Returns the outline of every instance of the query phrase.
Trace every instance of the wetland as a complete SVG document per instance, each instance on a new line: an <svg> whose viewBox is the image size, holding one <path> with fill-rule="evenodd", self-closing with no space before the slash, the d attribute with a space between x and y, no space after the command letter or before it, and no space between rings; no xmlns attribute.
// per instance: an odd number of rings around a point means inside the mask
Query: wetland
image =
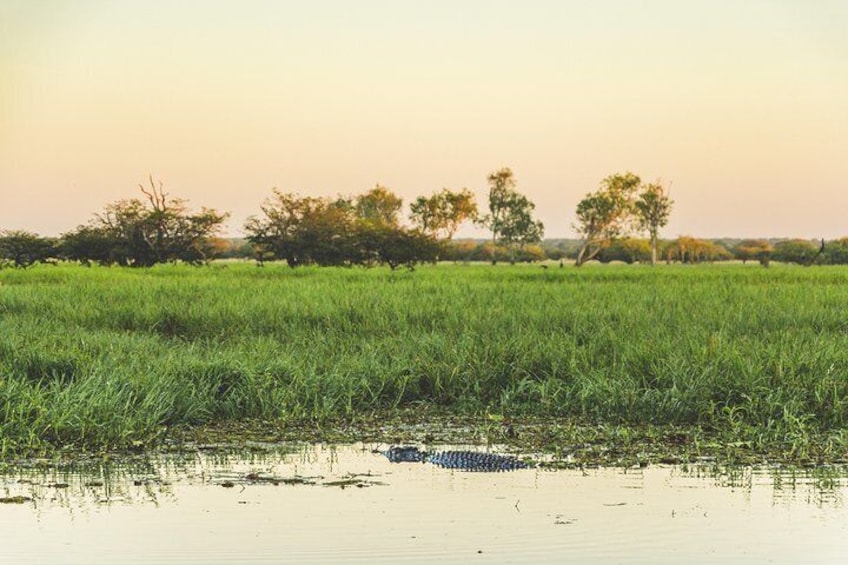
<svg viewBox="0 0 848 565"><path fill-rule="evenodd" d="M143 270L63 265L0 271L0 546L18 562L203 562L546 561L646 562L839 562L846 549L845 471L848 451L848 268L807 269L778 264L769 269L741 265L587 266L579 270L525 266L437 265L403 273L377 269L258 268L245 263L218 263L201 269L171 264ZM424 464L393 464L374 450L397 445L450 446L515 455L533 466L506 473L466 473Z"/></svg>
<svg viewBox="0 0 848 565"><path fill-rule="evenodd" d="M0 505L3 522L0 538L3 554L18 563L111 563L117 558L126 563L173 563L484 562L553 563L571 561L609 563L750 563L839 563L848 549L847 485L845 468L795 469L781 466L661 465L568 469L544 466L499 473L461 472L421 463L391 463L377 452L379 444L254 444L238 449L206 445L178 453L137 456L116 461L90 460L61 465L41 461L0 473L0 493L20 500Z"/></svg>
<svg viewBox="0 0 848 565"><path fill-rule="evenodd" d="M217 444L243 432L273 440L392 441L407 421L424 424L446 418L472 428L472 443L505 442L558 454L576 450L603 463L645 452L650 462L686 460L707 455L752 462L766 460L811 465L844 461L848 448L848 268L805 268L777 264L768 270L749 265L587 266L581 269L541 269L536 266L437 265L402 273L385 269L257 267L239 262L206 266L164 265L148 269L39 265L26 270L0 270L0 452L3 458L151 449L188 434L205 433Z"/></svg>

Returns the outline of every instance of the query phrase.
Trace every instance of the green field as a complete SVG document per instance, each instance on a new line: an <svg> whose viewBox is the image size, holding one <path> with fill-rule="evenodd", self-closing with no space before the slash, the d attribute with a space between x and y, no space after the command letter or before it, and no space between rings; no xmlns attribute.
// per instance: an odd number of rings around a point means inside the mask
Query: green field
<svg viewBox="0 0 848 565"><path fill-rule="evenodd" d="M646 426L694 430L693 435L758 451L837 461L846 454L848 414L848 268L732 265L678 266L588 266L581 269L529 266L441 265L394 273L382 269L256 267L246 263L219 263L209 267L161 266L143 270L62 265L0 271L0 421L4 456L46 452L57 448L97 450L154 445L173 429L248 420L329 423L388 414L403 408L495 419L547 418L557 423L578 422L586 428L636 430Z"/></svg>

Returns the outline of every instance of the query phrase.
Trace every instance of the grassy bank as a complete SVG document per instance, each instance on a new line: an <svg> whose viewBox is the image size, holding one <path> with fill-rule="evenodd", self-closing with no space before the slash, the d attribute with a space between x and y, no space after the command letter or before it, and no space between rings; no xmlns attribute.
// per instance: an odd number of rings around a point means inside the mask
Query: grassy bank
<svg viewBox="0 0 848 565"><path fill-rule="evenodd" d="M201 268L167 266L144 270L45 265L24 271L0 270L0 418L4 455L64 447L102 449L151 444L176 427L253 419L287 422L334 422L383 414L421 404L454 414L481 415L489 419L556 418L594 428L636 429L645 425L690 429L721 442L827 460L843 457L848 441L848 279L848 269L744 266L589 266L582 269L443 265L400 274L381 269L301 269L233 263Z"/></svg>

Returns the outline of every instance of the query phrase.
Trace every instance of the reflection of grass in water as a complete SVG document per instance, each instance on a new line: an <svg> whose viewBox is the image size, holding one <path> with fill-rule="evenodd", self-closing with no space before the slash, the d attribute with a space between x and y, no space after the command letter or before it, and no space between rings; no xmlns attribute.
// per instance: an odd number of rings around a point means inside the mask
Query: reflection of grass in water
<svg viewBox="0 0 848 565"><path fill-rule="evenodd" d="M290 445L268 445L248 450L224 447L203 446L202 450L169 454L92 458L73 463L59 464L43 461L9 465L0 471L0 503L30 505L37 510L58 506L73 511L95 506L152 504L156 506L178 504L181 500L179 486L202 486L208 488L362 488L394 485L392 472L372 471L374 453L362 445ZM842 505L848 474L846 466L806 468L777 466L756 466L704 463L679 465L670 468L628 469L600 475L616 481L626 476L636 488L642 488L640 478L644 473L668 473L667 486L674 488L718 488L749 493L770 491L774 504L801 502L821 507ZM524 472L548 474L556 471L535 469ZM617 506L625 503L611 502L604 506ZM382 455L376 454L378 462L384 462ZM592 472L583 471L583 476L593 476ZM421 469L437 469L427 466L417 466ZM440 470L447 477L452 471ZM576 469L562 472L580 473Z"/></svg>
<svg viewBox="0 0 848 565"><path fill-rule="evenodd" d="M46 460L34 460L4 465L0 470L0 504L31 504L35 507L56 506L72 509L95 505L154 504L178 502L174 485L201 485L210 487L259 486L279 487L308 486L315 487L360 488L384 485L379 475L368 472L350 472L351 454L371 453L360 446L273 445L255 446L251 449L240 449L230 446L203 445L176 453L152 455L125 455L113 457L93 457L67 463L57 463ZM299 475L305 463L320 474ZM339 466L339 452L343 453L344 464Z"/></svg>
<svg viewBox="0 0 848 565"><path fill-rule="evenodd" d="M167 427L251 419L324 422L424 404L463 414L562 417L624 430L647 422L698 429L714 442L757 451L775 451L799 458L837 459L848 443L843 430L848 422L848 270L725 266L643 268L614 266L543 270L533 267L440 266L393 274L381 269L290 269L272 264L261 270L245 263L207 268L168 266L139 270L62 266L0 272L0 415L2 452L7 455L52 447L96 449L143 446L167 433Z"/></svg>
<svg viewBox="0 0 848 565"><path fill-rule="evenodd" d="M783 500L789 502L803 496L805 503L842 506L845 488L848 483L848 469L845 465L821 466L807 468L775 465L762 466L711 464L699 465L682 465L675 470L677 475L700 480L708 480L715 486L750 492L756 488L766 486L772 490L775 501Z"/></svg>
<svg viewBox="0 0 848 565"><path fill-rule="evenodd" d="M185 457L157 460L135 456L116 461L94 459L79 463L56 464L45 461L39 461L7 466L0 474L0 488L8 494L14 493L18 497L22 496L35 507L56 506L72 509L89 505L150 503L158 505L162 500L174 498L169 487L170 477L186 472L191 461Z"/></svg>

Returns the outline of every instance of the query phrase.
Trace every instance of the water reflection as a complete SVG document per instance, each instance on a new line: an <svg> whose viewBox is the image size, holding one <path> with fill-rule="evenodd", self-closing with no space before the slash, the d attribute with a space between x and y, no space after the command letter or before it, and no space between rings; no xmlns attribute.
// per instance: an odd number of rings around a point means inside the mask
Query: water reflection
<svg viewBox="0 0 848 565"><path fill-rule="evenodd" d="M848 549L845 469L728 468L711 465L558 471L539 468L503 473L467 473L419 463L393 463L372 451L376 446L256 446L247 452L198 449L195 453L53 466L45 463L11 468L0 474L0 512L0 548L10 562L66 562L109 563L119 554L123 562L288 562L461 561L478 558L491 562L555 562L572 561L656 563L701 562L841 562Z"/></svg>
<svg viewBox="0 0 848 565"><path fill-rule="evenodd" d="M703 488L704 481L717 487L749 495L754 492L761 493L769 493L774 504L782 504L789 505L797 503L809 504L819 507L842 507L848 482L848 468L841 466L802 468L779 466L764 466L760 467L701 465L672 467L673 474L683 479L693 479L692 488Z"/></svg>
<svg viewBox="0 0 848 565"><path fill-rule="evenodd" d="M0 475L0 490L3 498L25 497L37 511L46 506L56 506L72 510L101 505L151 503L155 505L173 494L168 490L171 465L163 461L147 460L132 460L127 462L53 466L43 463L31 466L13 468Z"/></svg>

